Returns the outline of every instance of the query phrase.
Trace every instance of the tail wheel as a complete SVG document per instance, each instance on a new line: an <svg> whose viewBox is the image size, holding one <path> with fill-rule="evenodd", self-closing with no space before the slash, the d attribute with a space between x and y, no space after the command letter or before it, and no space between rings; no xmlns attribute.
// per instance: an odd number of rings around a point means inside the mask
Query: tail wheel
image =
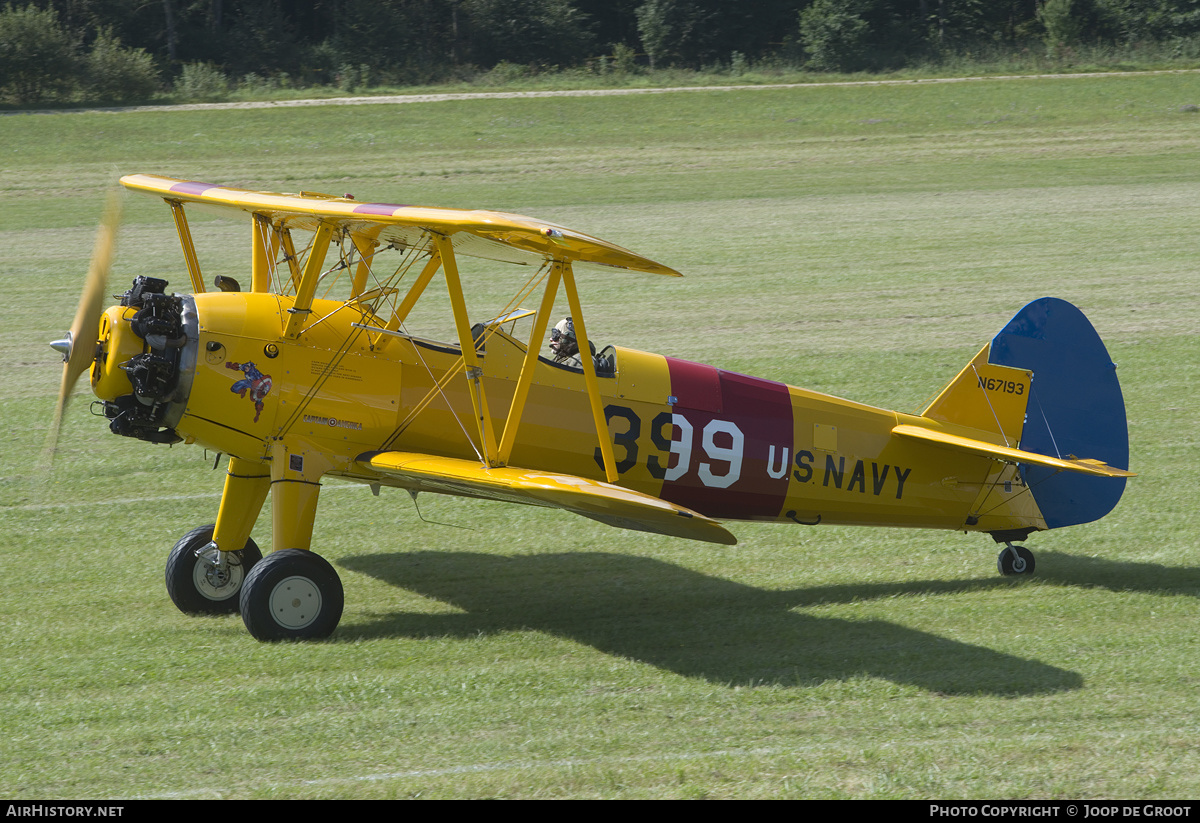
<svg viewBox="0 0 1200 823"><path fill-rule="evenodd" d="M1035 561L1033 553L1023 546L1009 544L999 553L997 566L999 573L1004 576L1029 575L1033 574L1035 567Z"/></svg>
<svg viewBox="0 0 1200 823"><path fill-rule="evenodd" d="M166 589L172 601L180 611L186 614L231 614L237 612L239 605L239 595L247 574L262 558L260 549L252 539L248 539L243 549L231 552L222 552L211 546L215 526L211 524L193 529L177 542L168 556L165 573Z"/></svg>
<svg viewBox="0 0 1200 823"><path fill-rule="evenodd" d="M344 606L344 591L337 573L327 560L309 551L290 549L274 552L251 569L244 582L240 596L240 605L244 623L252 636L261 641L321 639L329 636L338 625Z"/></svg>

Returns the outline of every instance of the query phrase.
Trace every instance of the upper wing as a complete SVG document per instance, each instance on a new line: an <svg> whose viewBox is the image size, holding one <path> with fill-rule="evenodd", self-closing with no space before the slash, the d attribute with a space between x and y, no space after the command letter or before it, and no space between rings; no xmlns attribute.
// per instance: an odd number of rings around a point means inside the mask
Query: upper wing
<svg viewBox="0 0 1200 823"><path fill-rule="evenodd" d="M931 442L944 447L1012 463L1023 463L1106 477L1132 477L1136 474L1093 459L1082 459L1072 456L1065 458L1057 458L1033 452L1003 446L914 425L898 425L892 431L895 435Z"/></svg>
<svg viewBox="0 0 1200 823"><path fill-rule="evenodd" d="M404 248L428 244L428 232L451 236L456 253L497 261L538 265L553 259L665 275L682 276L676 271L609 242L561 226L518 215L490 211L446 209L362 202L347 198L307 193L293 194L259 192L153 175L137 174L123 177L121 183L129 189L157 195L169 200L227 211L267 216L273 223L284 222L290 228L314 231L321 222L379 242Z"/></svg>
<svg viewBox="0 0 1200 823"><path fill-rule="evenodd" d="M729 545L736 544L736 538L717 522L689 509L618 486L577 476L510 467L490 468L473 461L408 452L386 451L362 454L357 460L359 466L396 481L402 486L414 491L429 491L564 509L616 527Z"/></svg>

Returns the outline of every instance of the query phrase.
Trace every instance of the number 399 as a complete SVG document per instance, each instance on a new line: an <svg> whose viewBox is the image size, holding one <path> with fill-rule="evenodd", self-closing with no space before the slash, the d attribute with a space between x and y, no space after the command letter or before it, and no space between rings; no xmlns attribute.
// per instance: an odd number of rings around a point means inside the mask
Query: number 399
<svg viewBox="0 0 1200 823"><path fill-rule="evenodd" d="M744 456L744 435L736 424L731 421L712 419L702 429L700 440L705 459L697 461L696 475L706 487L728 488L740 479ZM695 435L693 425L683 414L662 411L651 423L651 441L664 455L651 454L646 457L647 469L653 477L673 482L683 478L690 472ZM624 473L638 463L641 420L630 408L610 404L605 410L606 419L623 418L626 422L624 430L613 433L614 446L623 452L614 456L618 473ZM602 455L598 447L595 452L596 463L603 467Z"/></svg>

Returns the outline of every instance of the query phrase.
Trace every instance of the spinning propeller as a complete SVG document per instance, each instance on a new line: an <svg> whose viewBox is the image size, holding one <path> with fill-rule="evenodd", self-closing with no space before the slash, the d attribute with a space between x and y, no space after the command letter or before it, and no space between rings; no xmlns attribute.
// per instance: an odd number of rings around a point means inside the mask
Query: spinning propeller
<svg viewBox="0 0 1200 823"><path fill-rule="evenodd" d="M96 355L97 335L110 270L115 250L116 233L121 219L122 191L115 187L110 191L98 232L85 284L72 326L65 339L52 342L51 347L63 355L64 364L56 408L46 443L46 457L52 458L57 445L61 424L70 395L79 377L89 369Z"/></svg>

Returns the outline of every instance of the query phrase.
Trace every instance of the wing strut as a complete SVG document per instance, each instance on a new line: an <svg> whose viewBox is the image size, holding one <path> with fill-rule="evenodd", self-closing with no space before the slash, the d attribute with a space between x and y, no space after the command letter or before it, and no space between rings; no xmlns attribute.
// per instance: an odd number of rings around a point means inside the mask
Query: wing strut
<svg viewBox="0 0 1200 823"><path fill-rule="evenodd" d="M560 281L565 285L580 352L587 353L591 351L571 263L566 260L556 260L551 269L540 308L537 313L503 433L495 466L506 466L511 455L533 375L538 361L538 344L544 337ZM602 407L601 396L593 358L581 354L588 399L596 430L607 481L615 484L618 479L606 418Z"/></svg>
<svg viewBox="0 0 1200 823"><path fill-rule="evenodd" d="M587 391L608 482L616 483L618 479L611 441L608 432L607 420L601 405L600 391L590 346L585 328L584 319L571 265L568 260L562 264L562 275L567 294L577 338Z"/></svg>
<svg viewBox="0 0 1200 823"><path fill-rule="evenodd" d="M360 234L351 234L351 239L359 254L359 262L353 277L351 292L351 297L356 298L364 293L368 276L370 272L370 267L378 242Z"/></svg>
<svg viewBox="0 0 1200 823"><path fill-rule="evenodd" d="M544 337L561 281L565 287L581 352L591 352L583 313L570 260L556 260L552 265L511 402L498 444L483 384L484 369L473 340L451 237L434 233L431 257L373 345L380 348L394 335L439 268L445 276L461 350L462 359L483 452L483 462L492 467L508 466L538 361L538 342ZM614 484L619 478L616 467L594 361L591 357L581 357L589 402L607 480ZM407 420L388 440L385 449L406 426ZM446 373L445 380L457 370L457 366ZM440 388L441 382L431 391L430 396Z"/></svg>
<svg viewBox="0 0 1200 823"><path fill-rule="evenodd" d="M539 344L544 338L562 275L563 263L555 262L551 268L541 304L535 318L522 367L515 389L499 449L499 465L507 465L511 454L538 359Z"/></svg>
<svg viewBox="0 0 1200 823"><path fill-rule="evenodd" d="M485 396L483 381L483 370L474 343L451 238L445 235L435 234L433 238L442 261L442 266L465 364L465 371L478 427L485 461L491 466L499 466L498 451L491 419Z"/></svg>
<svg viewBox="0 0 1200 823"><path fill-rule="evenodd" d="M182 201L166 199L171 209L194 293L198 294L206 292L201 271Z"/></svg>
<svg viewBox="0 0 1200 823"><path fill-rule="evenodd" d="M270 219L264 215L255 213L252 222L252 238L251 291L255 293L267 293L271 291L272 281L281 235L271 223Z"/></svg>
<svg viewBox="0 0 1200 823"><path fill-rule="evenodd" d="M416 280L412 285L398 307L394 311L382 334L378 335L374 343L376 348L381 349L387 345L390 339L389 335L396 334L412 309L441 266L441 255L436 246L432 251L431 256Z"/></svg>
<svg viewBox="0 0 1200 823"><path fill-rule="evenodd" d="M284 332L285 337L296 338L300 335L302 328L310 313L317 285L335 227L329 223L322 223L316 231L301 277L293 307L288 309L289 315Z"/></svg>
<svg viewBox="0 0 1200 823"><path fill-rule="evenodd" d="M285 259L288 265L293 288L298 290L301 279L301 273L298 262L298 257L290 231L285 222L279 225L279 231ZM285 295L286 291L281 281L280 286L280 293Z"/></svg>

